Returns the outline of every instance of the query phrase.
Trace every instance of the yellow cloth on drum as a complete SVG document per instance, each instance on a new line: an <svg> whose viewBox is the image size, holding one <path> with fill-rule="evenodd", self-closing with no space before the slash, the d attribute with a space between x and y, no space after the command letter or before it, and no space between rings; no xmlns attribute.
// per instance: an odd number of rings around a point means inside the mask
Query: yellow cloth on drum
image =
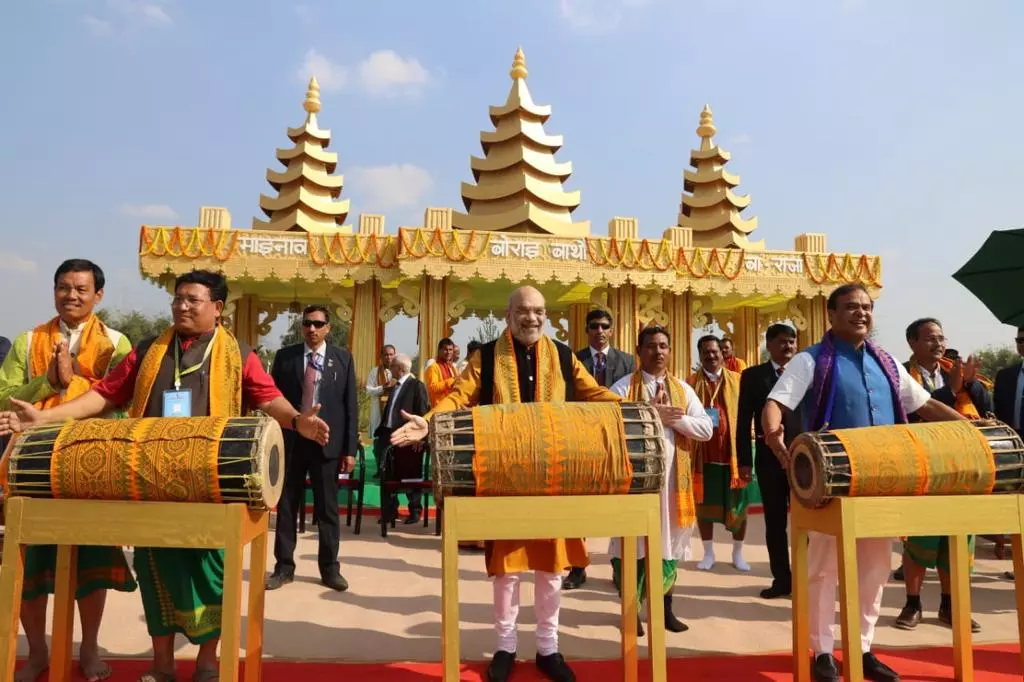
<svg viewBox="0 0 1024 682"><path fill-rule="evenodd" d="M995 481L995 463L991 447L980 431L968 421L952 421L841 429L832 432L840 441L849 457L851 472L850 496L905 496L973 494L991 494Z"/></svg>
<svg viewBox="0 0 1024 682"><path fill-rule="evenodd" d="M222 502L218 473L220 439L228 420L222 417L186 418L103 420L84 420L66 424L57 436L50 465L52 490L55 498L187 502Z"/></svg>
<svg viewBox="0 0 1024 682"><path fill-rule="evenodd" d="M632 480L633 468L628 456L622 413L618 403L527 403L476 407L472 409L475 449L473 465L477 496L548 496L602 494L627 494Z"/></svg>

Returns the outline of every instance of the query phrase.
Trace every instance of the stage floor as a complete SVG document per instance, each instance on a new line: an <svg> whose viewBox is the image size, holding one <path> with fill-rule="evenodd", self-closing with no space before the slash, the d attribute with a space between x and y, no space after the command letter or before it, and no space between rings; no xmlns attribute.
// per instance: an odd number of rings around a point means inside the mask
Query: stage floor
<svg viewBox="0 0 1024 682"><path fill-rule="evenodd" d="M352 588L344 594L320 586L316 563L317 541L314 525L300 538L297 552L298 576L296 582L266 596L265 655L267 659L361 662L436 662L440 660L440 542L431 528L400 526L381 539L375 517L366 517L361 536L342 526L341 567ZM693 562L686 563L676 590L676 614L691 626L687 633L667 634L668 655L672 658L785 652L791 649L790 600L762 601L756 594L769 583L767 553L763 543L763 517L751 516L746 558L754 570L746 575L730 566L731 544L723 529L718 529L716 552L720 561L711 572L697 571ZM586 586L564 595L561 622L560 649L569 660L612 659L619 657L618 602L612 586L605 539L589 539L593 563ZM1009 560L995 560L991 543L979 540L978 559L972 583L975 616L983 628L974 643L1006 643L1018 640L1012 584L1001 575L1012 566ZM461 586L462 659L468 661L486 661L493 650L491 584L484 573L482 555L464 551L460 560ZM951 644L951 631L935 621L939 597L937 578L931 571L923 592L926 620L912 633L890 627L904 601L903 583L889 583L876 639L877 648L945 647ZM138 594L111 593L100 635L100 644L110 657L140 658L148 656L150 647ZM525 582L522 596L520 658L531 661L534 655L532 601L532 584ZM179 656L194 659L195 649L179 637ZM693 541L694 558L702 556L698 540ZM26 654L24 638L20 637L19 655ZM525 673L533 664L520 666Z"/></svg>

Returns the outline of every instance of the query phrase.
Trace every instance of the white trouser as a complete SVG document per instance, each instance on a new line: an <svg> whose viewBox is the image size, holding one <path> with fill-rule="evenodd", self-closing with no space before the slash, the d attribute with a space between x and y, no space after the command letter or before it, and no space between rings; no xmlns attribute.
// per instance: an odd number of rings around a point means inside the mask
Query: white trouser
<svg viewBox="0 0 1024 682"><path fill-rule="evenodd" d="M834 536L809 532L808 561L809 625L811 645L815 655L832 654L835 642L833 630L835 619L838 578L836 540ZM878 539L857 539L857 550L861 646L864 653L870 651L880 610L884 588L889 578L891 568L892 540L888 538Z"/></svg>
<svg viewBox="0 0 1024 682"><path fill-rule="evenodd" d="M558 652L558 624L562 579L562 575L541 571L534 571L536 634L536 643L537 653L543 657ZM520 573L513 573L495 577L493 584L495 629L498 641L498 650L514 653L518 651L517 624L520 602Z"/></svg>

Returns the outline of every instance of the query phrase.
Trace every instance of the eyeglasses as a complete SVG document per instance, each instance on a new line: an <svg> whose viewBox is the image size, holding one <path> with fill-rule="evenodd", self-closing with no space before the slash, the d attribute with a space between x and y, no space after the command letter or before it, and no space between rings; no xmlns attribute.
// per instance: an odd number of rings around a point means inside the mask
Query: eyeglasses
<svg viewBox="0 0 1024 682"><path fill-rule="evenodd" d="M305 328L313 327L317 329L320 329L324 327L328 324L326 321L316 320L304 319L301 324Z"/></svg>
<svg viewBox="0 0 1024 682"><path fill-rule="evenodd" d="M183 297L175 296L172 300L171 304L172 308L177 307L184 309L189 309L196 308L206 302L210 302L210 299L201 299L193 297Z"/></svg>
<svg viewBox="0 0 1024 682"><path fill-rule="evenodd" d="M589 323L589 330L609 330L611 327L611 323Z"/></svg>

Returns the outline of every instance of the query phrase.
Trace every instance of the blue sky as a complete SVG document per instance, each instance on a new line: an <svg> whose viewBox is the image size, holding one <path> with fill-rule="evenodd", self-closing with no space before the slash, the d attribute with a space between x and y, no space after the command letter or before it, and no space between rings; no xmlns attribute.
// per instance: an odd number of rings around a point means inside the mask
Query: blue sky
<svg viewBox="0 0 1024 682"><path fill-rule="evenodd" d="M109 272L108 305L159 311L168 298L136 275L137 232L141 223L195 224L199 205L227 206L236 225L249 226L287 127L301 124L306 74L314 68L322 84L321 126L331 128L353 213L385 212L388 229L419 222L427 205L460 207L459 182L470 179L468 156L479 153L479 131L490 128L486 107L504 102L512 56L521 43L527 56L533 98L554 108L546 130L566 137L558 158L575 164L568 188L582 190L581 218L591 220L598 235L612 216L636 216L643 236L655 237L675 221L682 181L701 106L711 104L721 143L752 202L745 215L757 215L769 248L788 249L801 231L828 232L830 250L883 255L885 287L875 320L883 342L899 355L906 353L901 330L916 316L941 317L952 344L964 351L1008 342L1013 334L950 277L992 230L1023 226L1019 190L1024 183L1021 73L1024 45L1019 39L1024 7L1009 0L982 3L861 0L523 0L519 2L209 2L177 0L34 0L5 6L0 21L0 68L5 106L0 107L2 214L0 221L0 333L9 336L52 315L49 278L61 259L74 256L94 258ZM400 346L413 351L408 324L388 328ZM461 324L457 334L464 339L474 325Z"/></svg>

